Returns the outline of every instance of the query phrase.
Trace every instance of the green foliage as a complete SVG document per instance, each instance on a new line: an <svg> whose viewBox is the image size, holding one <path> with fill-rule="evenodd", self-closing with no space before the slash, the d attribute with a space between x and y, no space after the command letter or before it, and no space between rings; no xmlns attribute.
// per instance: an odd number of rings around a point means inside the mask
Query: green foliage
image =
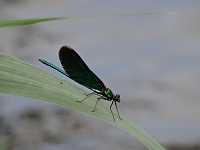
<svg viewBox="0 0 200 150"><path fill-rule="evenodd" d="M86 96L84 94L86 91L63 79L50 73L23 61L12 57L5 54L0 53L0 93L10 94L14 95L27 97L42 100L53 103L72 109L76 110L99 119L103 120L120 128L125 131L134 136L145 145L148 149L153 150L164 150L164 148L159 145L154 139L138 126L126 117L124 114L120 113L123 120L118 119L116 110L114 108L113 112L116 117L116 121L114 122L109 109L109 104L104 101L100 101L97 108L96 112L90 112L94 107L96 100L95 96L89 98L81 104L76 102L76 101L84 98Z"/></svg>
<svg viewBox="0 0 200 150"><path fill-rule="evenodd" d="M112 17L127 16L131 16L148 15L155 15L172 14L176 14L173 12L166 13L162 12L149 12L145 13L129 13L113 14L98 14L88 15L72 16L62 17L50 18L46 18L30 19L26 19L10 20L0 20L0 27L14 26L25 25L37 23L41 22L50 21L65 19L72 19L85 18L89 18L106 17Z"/></svg>
<svg viewBox="0 0 200 150"><path fill-rule="evenodd" d="M4 145L3 141L0 141L0 150L6 150L5 143Z"/></svg>
<svg viewBox="0 0 200 150"><path fill-rule="evenodd" d="M49 21L64 19L65 18L42 18L38 19L26 19L12 20L0 20L0 27L14 26L25 25L32 24L40 22Z"/></svg>

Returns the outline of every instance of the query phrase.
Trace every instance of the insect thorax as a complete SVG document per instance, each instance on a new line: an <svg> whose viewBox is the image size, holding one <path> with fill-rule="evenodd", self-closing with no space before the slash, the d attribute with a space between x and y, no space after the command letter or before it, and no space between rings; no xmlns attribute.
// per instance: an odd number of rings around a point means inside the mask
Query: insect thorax
<svg viewBox="0 0 200 150"><path fill-rule="evenodd" d="M110 99L113 99L114 95L112 91L108 88L107 88L103 91L105 96Z"/></svg>
<svg viewBox="0 0 200 150"><path fill-rule="evenodd" d="M112 91L108 88L107 88L104 90L90 89L92 90L98 94L99 94L111 100L112 99L114 98L114 95Z"/></svg>

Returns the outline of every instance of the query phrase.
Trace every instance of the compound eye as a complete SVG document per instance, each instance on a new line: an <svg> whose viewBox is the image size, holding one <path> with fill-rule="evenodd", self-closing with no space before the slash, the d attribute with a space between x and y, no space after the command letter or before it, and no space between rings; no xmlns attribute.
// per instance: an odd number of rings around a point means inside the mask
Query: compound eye
<svg viewBox="0 0 200 150"><path fill-rule="evenodd" d="M116 94L115 99L117 102L120 102L120 95L118 94Z"/></svg>
<svg viewBox="0 0 200 150"><path fill-rule="evenodd" d="M120 95L118 93L118 99L120 99Z"/></svg>

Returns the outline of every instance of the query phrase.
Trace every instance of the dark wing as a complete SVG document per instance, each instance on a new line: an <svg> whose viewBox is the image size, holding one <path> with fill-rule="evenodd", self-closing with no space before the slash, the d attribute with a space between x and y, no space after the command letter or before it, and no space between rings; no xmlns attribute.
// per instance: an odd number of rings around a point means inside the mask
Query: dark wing
<svg viewBox="0 0 200 150"><path fill-rule="evenodd" d="M67 46L62 46L59 52L59 58L62 65L69 78L86 87L90 89L103 90L106 88L103 82L91 71L82 59L76 52L76 51L71 48Z"/></svg>

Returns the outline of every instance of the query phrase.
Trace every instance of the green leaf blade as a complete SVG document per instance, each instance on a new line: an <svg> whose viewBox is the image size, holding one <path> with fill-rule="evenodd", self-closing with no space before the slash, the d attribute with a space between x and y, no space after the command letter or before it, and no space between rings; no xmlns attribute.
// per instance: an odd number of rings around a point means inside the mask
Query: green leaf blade
<svg viewBox="0 0 200 150"><path fill-rule="evenodd" d="M104 101L100 101L97 108L96 112L91 112L93 109L96 101L96 97L90 97L85 101L80 104L75 101L80 100L85 97L84 90L65 80L48 72L41 69L16 58L0 53L0 93L9 94L37 99L46 101L79 111L88 115L98 118L116 126L124 130L135 137L145 145L148 149L153 150L164 150L164 148L157 143L154 139L143 130L124 115L120 112L121 116L123 120L118 119L116 110L114 108L113 112L116 117L116 122L114 122L110 112L108 103ZM59 83L62 82L62 84Z"/></svg>
<svg viewBox="0 0 200 150"><path fill-rule="evenodd" d="M65 19L82 19L91 18L108 17L124 17L133 16L150 15L168 15L177 14L174 12L137 12L135 13L124 13L108 14L97 14L85 15L73 16L61 17L49 18L45 18L29 19L24 19L4 20L0 20L0 27L16 26L25 25L33 24L41 22L51 21Z"/></svg>
<svg viewBox="0 0 200 150"><path fill-rule="evenodd" d="M0 20L0 27L14 26L25 25L38 23L40 22L51 21L63 19L65 18L59 17L57 18L46 18L32 19L22 19L16 20L18 19L14 20Z"/></svg>

